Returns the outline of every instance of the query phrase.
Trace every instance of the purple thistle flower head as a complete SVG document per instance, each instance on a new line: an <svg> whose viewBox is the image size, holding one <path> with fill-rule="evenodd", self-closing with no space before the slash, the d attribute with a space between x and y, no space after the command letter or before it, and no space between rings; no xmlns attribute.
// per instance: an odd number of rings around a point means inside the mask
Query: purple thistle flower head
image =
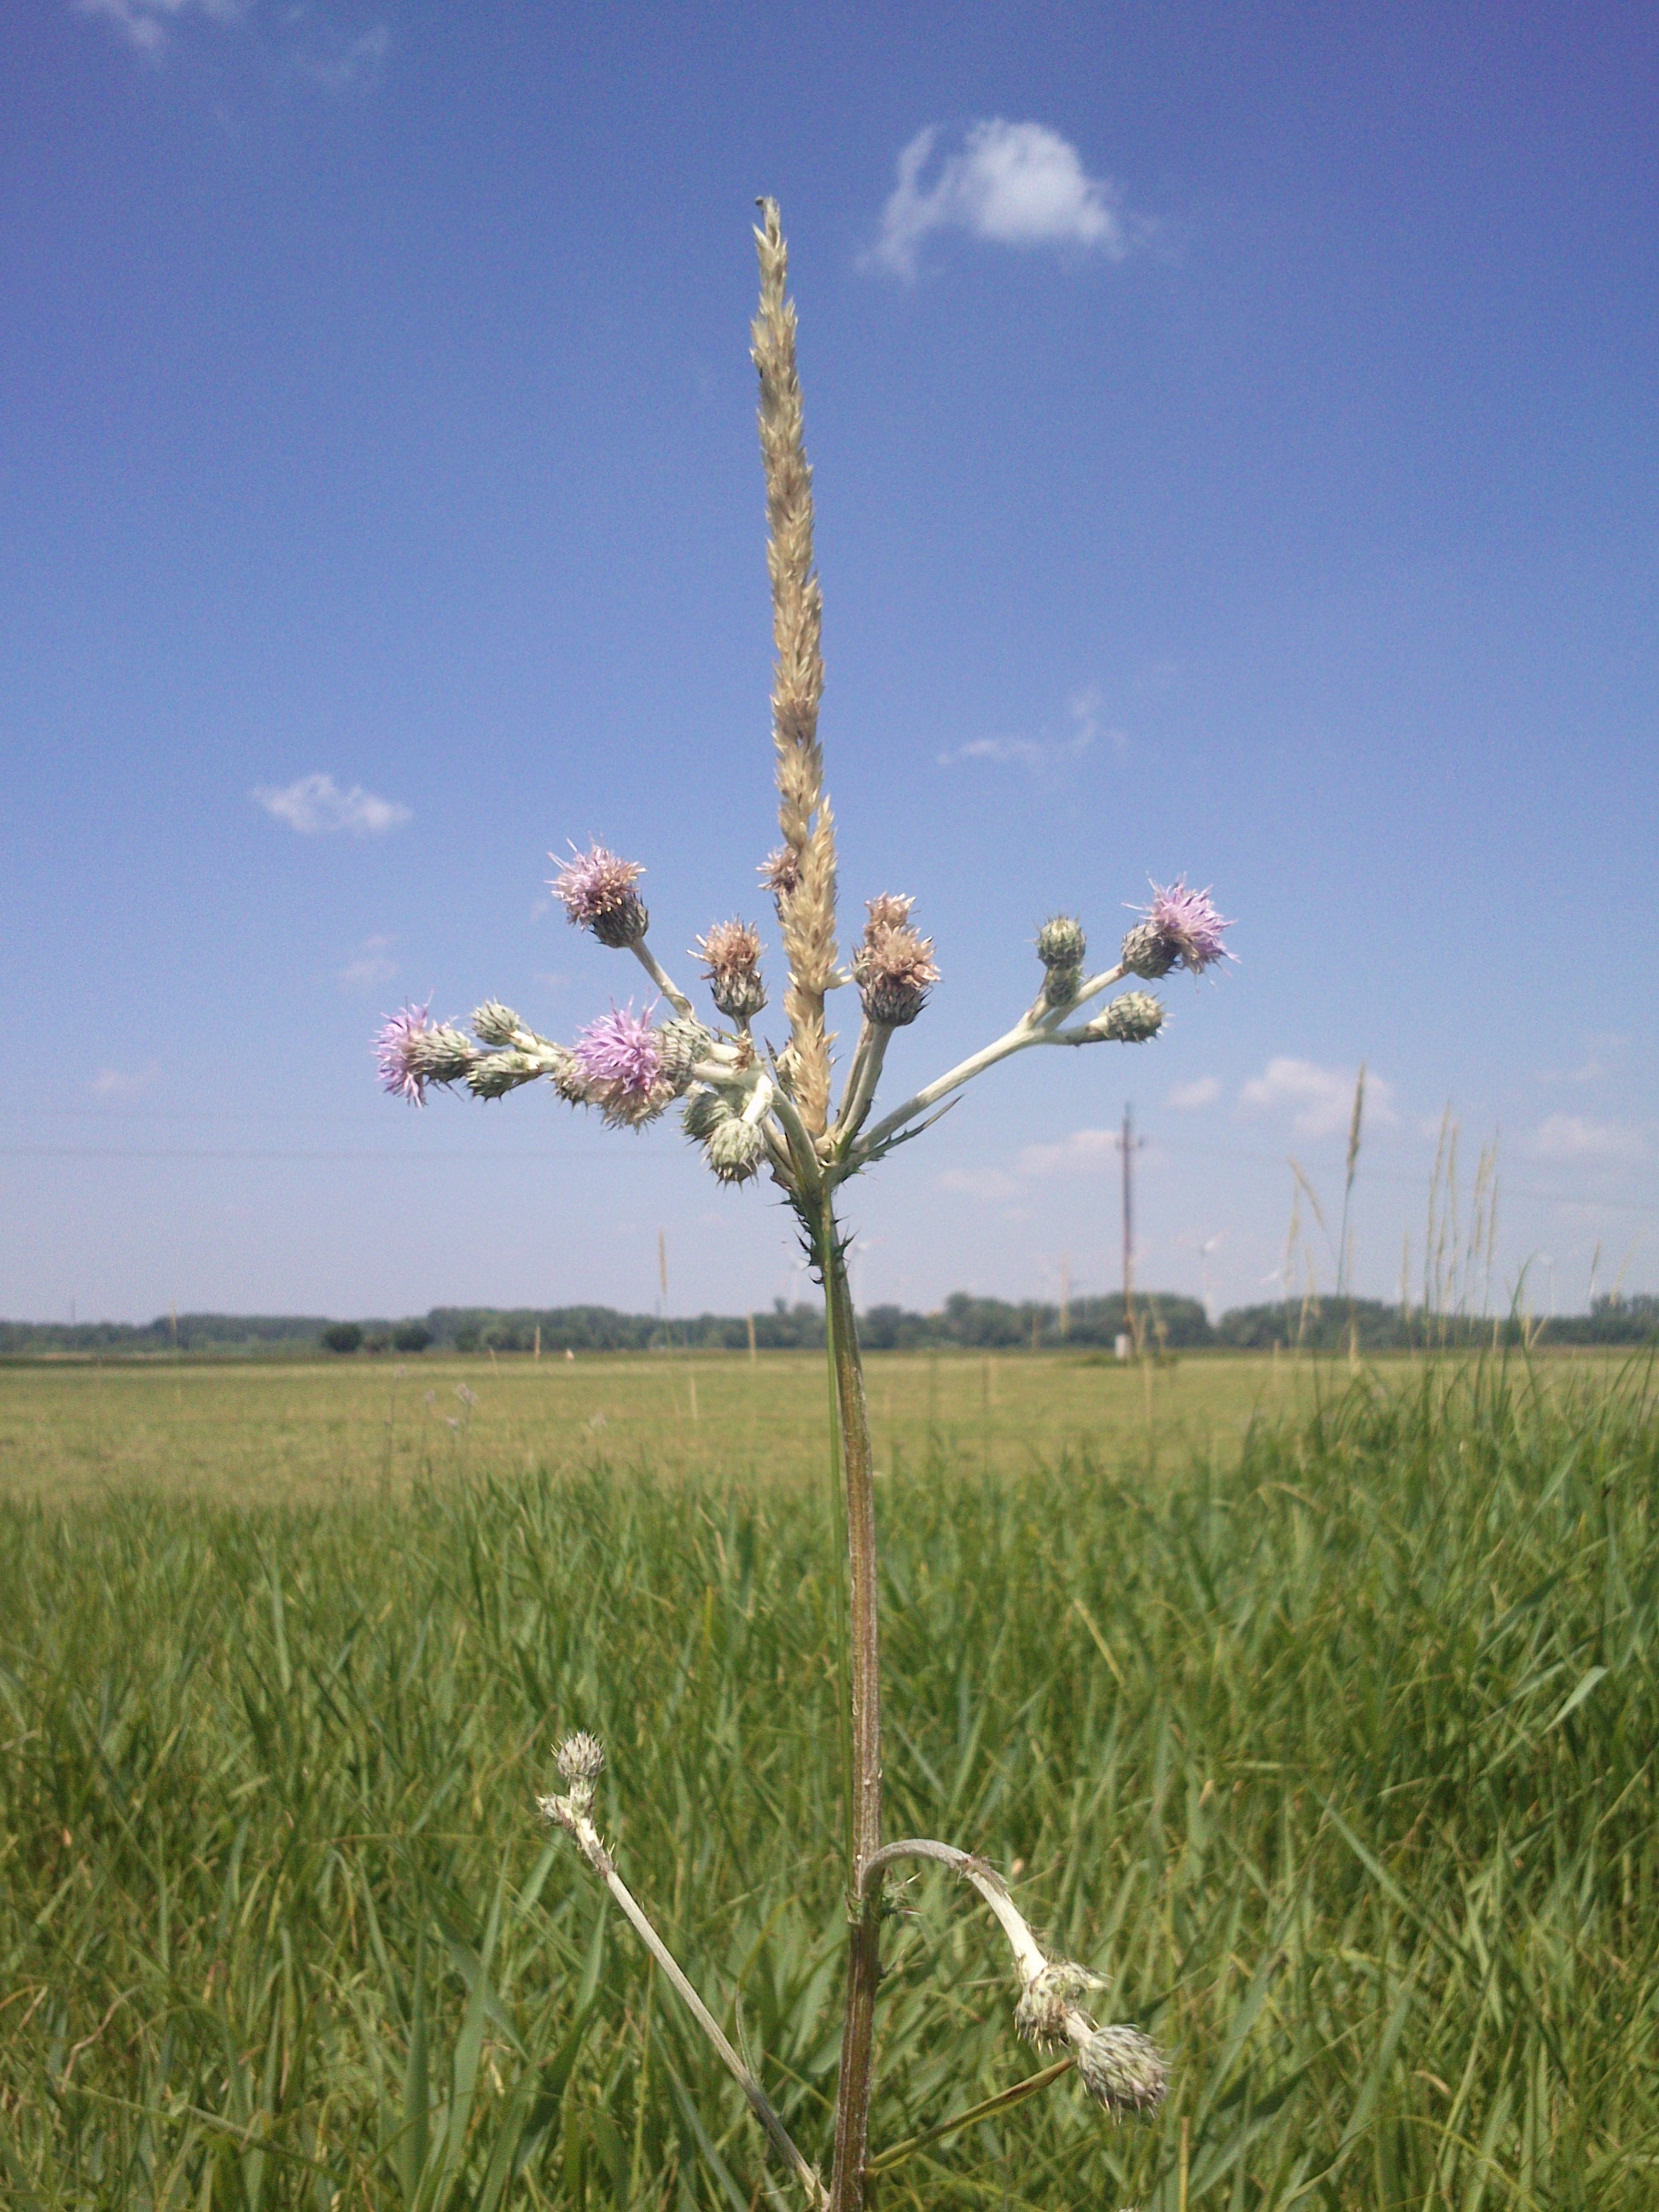
<svg viewBox="0 0 1659 2212"><path fill-rule="evenodd" d="M418 1042L433 1027L428 1018L429 1002L417 1008L410 1003L386 1018L374 1042L381 1085L389 1094L399 1095L417 1107L423 1106L426 1078L416 1063Z"/></svg>
<svg viewBox="0 0 1659 2212"><path fill-rule="evenodd" d="M1155 977L1179 964L1195 975L1218 961L1232 957L1222 942L1223 933L1233 924L1216 912L1206 889L1191 890L1182 878L1168 886L1152 885L1153 896L1141 921L1124 938L1123 963L1137 975Z"/></svg>
<svg viewBox="0 0 1659 2212"><path fill-rule="evenodd" d="M643 939L649 919L635 886L643 870L640 865L623 860L593 842L585 854L572 849L572 859L556 861L558 873L550 884L562 901L571 923L591 929L601 942L616 949L630 946Z"/></svg>
<svg viewBox="0 0 1659 2212"><path fill-rule="evenodd" d="M665 1077L659 1039L647 1021L635 1015L630 1004L597 1018L579 1033L573 1056L585 1079L588 1099L602 1107L606 1119L613 1123L636 1127L656 1116L674 1094Z"/></svg>

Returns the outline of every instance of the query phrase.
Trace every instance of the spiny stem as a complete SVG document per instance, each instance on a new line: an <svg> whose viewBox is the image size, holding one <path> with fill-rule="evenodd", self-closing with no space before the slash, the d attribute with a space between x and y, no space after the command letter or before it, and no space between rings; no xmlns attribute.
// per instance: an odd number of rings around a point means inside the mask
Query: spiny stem
<svg viewBox="0 0 1659 2212"><path fill-rule="evenodd" d="M825 1290L827 1332L836 1384L846 1513L849 1629L849 1719L852 1759L851 1851L848 1867L848 1965L836 2122L830 2212L861 2212L873 2061L874 2002L879 1976L879 1871L874 1867L880 1848L880 1741L876 1540L871 1446L854 1316L841 1237L828 1192L820 1200L815 1240Z"/></svg>

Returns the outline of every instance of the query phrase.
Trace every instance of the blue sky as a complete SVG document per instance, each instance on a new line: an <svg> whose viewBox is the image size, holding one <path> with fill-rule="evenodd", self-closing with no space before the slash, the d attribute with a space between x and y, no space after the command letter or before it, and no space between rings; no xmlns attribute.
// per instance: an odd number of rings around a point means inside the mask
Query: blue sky
<svg viewBox="0 0 1659 2212"><path fill-rule="evenodd" d="M860 1300L1109 1288L1118 1266L1115 1127L1127 1098L1139 1119L1141 1279L1233 1304L1279 1294L1297 1161L1334 1227L1354 1069L1372 1078L1353 1219L1358 1286L1420 1285L1434 1134L1450 1104L1465 1202L1480 1146L1499 1144L1494 1298L1527 1275L1534 1308L1659 1284L1659 1058L1655 1038L1659 389L1659 27L1649 9L1140 7L588 9L216 0L30 0L9 20L0 125L0 993L12 1052L0 1120L0 1313L146 1318L167 1308L402 1313L439 1302L655 1304L660 1230L672 1310L736 1310L800 1289L788 1221L768 1194L716 1190L671 1129L617 1138L537 1091L487 1108L440 1095L419 1115L375 1091L368 1039L405 993L452 1016L492 992L565 1036L635 983L549 902L547 853L592 834L638 859L665 951L733 910L763 917L751 871L770 842L768 622L748 325L755 194L775 194L790 237L826 602L824 741L848 916L879 889L914 892L944 981L890 1064L923 1080L1003 1027L1032 989L1036 926L1066 908L1107 948L1149 877L1212 884L1239 959L1218 986L1168 988L1172 1019L1155 1045L1023 1059L853 1192ZM1332 1255L1304 1201L1309 1263L1328 1285Z"/></svg>

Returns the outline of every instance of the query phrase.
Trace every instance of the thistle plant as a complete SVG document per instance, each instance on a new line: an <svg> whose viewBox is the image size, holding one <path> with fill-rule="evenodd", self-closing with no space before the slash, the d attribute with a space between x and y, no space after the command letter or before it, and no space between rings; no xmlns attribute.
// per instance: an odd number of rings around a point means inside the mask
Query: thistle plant
<svg viewBox="0 0 1659 2212"><path fill-rule="evenodd" d="M883 1844L876 1522L871 1442L837 1193L844 1184L930 1127L973 1079L1030 1049L1149 1042L1164 1019L1158 1000L1119 984L1205 971L1225 958L1224 921L1204 890L1156 885L1109 965L1091 971L1084 927L1068 915L1047 919L1035 937L1042 977L1031 1002L1002 1034L883 1114L876 1105L890 1039L922 1015L939 971L905 894L876 895L844 965L836 947L836 850L819 742L821 592L813 564L813 512L783 239L775 204L764 200L757 230L761 303L751 330L767 507L775 667L771 706L781 842L758 868L782 937L784 1040L778 1049L753 1026L769 1004L758 928L741 917L712 923L695 944L713 1012L705 1020L652 950L641 866L594 842L558 861L551 884L571 924L640 963L654 997L610 1006L567 1044L542 1036L493 1000L474 1011L471 1035L410 1005L387 1019L375 1042L384 1087L419 1106L429 1087L461 1085L486 1100L540 1080L617 1127L642 1128L678 1105L684 1130L720 1183L771 1181L793 1211L825 1296L827 1352L835 1411L830 1455L837 1526L848 1952L844 2016L829 2182L793 2141L757 2077L728 2041L618 1872L592 1817L602 1747L586 1733L568 1737L556 1755L565 1789L538 1798L542 1817L568 1832L742 2087L779 2158L811 2204L856 2212L874 2170L867 2143L884 1879L903 1859L939 1865L978 1893L1008 1940L1017 1987L1012 2024L1022 2037L1063 2054L1030 2087L1073 2074L1085 2094L1114 2116L1153 2112L1165 2091L1164 2059L1137 2027L1096 2021L1100 1978L1076 1962L1048 1958L1001 1879L983 1861L950 1844L919 1838ZM827 1006L836 991L855 993L860 1015L837 1093Z"/></svg>

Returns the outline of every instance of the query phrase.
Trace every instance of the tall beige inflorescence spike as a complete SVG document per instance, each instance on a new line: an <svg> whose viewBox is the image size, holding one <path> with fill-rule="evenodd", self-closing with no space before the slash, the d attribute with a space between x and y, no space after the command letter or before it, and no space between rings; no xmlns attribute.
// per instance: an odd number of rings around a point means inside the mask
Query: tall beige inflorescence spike
<svg viewBox="0 0 1659 2212"><path fill-rule="evenodd" d="M796 365L794 309L785 295L787 251L775 202L762 200L762 224L755 230L761 276L760 307L751 329L752 356L759 374L758 422L765 475L776 663L772 702L780 823L786 847L796 860L796 881L777 897L789 975L784 1004L791 1028L784 1071L804 1123L815 1136L827 1125L830 1040L824 1028L824 997L836 968L835 914L836 874L832 816L823 793L817 714L823 688L820 586L812 571L812 482L804 448L802 401Z"/></svg>

